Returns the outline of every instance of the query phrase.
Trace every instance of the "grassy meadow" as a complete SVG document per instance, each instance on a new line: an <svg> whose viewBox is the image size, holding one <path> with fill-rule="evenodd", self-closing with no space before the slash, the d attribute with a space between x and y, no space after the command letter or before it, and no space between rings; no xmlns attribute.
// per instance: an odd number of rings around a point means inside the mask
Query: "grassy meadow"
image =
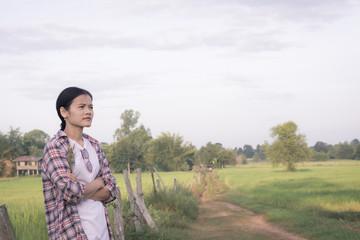
<svg viewBox="0 0 360 240"><path fill-rule="evenodd" d="M235 168L226 168L217 172L224 181L229 189L225 191L223 197L230 202L260 213L264 213L267 220L281 225L290 230L310 239L360 239L360 161L343 161L313 162L305 163L299 166L297 172L284 172L281 168L275 169L266 163L251 164Z"/></svg>
<svg viewBox="0 0 360 240"><path fill-rule="evenodd" d="M214 188L219 187L218 180L226 184L220 184L223 191L222 198L230 202L259 213L264 213L267 220L280 225L285 229L301 235L309 239L327 240L336 239L360 239L360 161L342 161L310 162L299 165L297 172L286 172L280 168L273 168L267 163L253 163L214 171L216 178L207 183ZM47 239L47 234L44 211L41 177L31 176L8 179L0 179L0 205L6 204L11 221L19 240L36 239ZM143 190L145 195L145 201L151 202L148 207L155 221L159 226L166 221L165 228L169 222L178 228L171 232L161 239L190 239L181 234L182 229L186 229L188 218L181 221L171 222L173 220L178 219L177 215L169 215L169 206L159 198L155 199L151 196L152 188L151 173L142 173ZM195 172L160 172L161 176L167 186L172 188L175 177L181 185L186 186L194 180ZM120 187L123 200L127 201L127 193L122 174L116 174L117 183ZM176 196L171 196L176 204L182 202L182 212L190 211L197 212L186 208L190 204L186 202L189 198L180 199ZM134 190L136 174L131 174L131 180ZM143 239L140 235L127 237L127 239ZM157 236L145 239L160 239ZM112 218L112 209L110 205L110 217Z"/></svg>
<svg viewBox="0 0 360 240"><path fill-rule="evenodd" d="M0 179L0 205L6 205L11 222L14 228L18 240L25 240L34 239L39 240L48 238L46 226L42 188L41 176L27 176L29 177L24 177L4 179ZM160 172L160 175L165 184L168 188L172 188L175 177L179 183L185 186L189 184L194 178L194 172ZM142 174L142 180L143 190L145 197L151 193L153 188L151 174L146 172ZM126 188L122 174L115 174L117 181L117 183L121 190L122 199L126 201L127 199L127 195ZM130 176L133 189L136 190L136 174L131 174ZM109 207L110 214L110 218L112 218L112 206ZM156 173L154 174L155 179L157 179Z"/></svg>

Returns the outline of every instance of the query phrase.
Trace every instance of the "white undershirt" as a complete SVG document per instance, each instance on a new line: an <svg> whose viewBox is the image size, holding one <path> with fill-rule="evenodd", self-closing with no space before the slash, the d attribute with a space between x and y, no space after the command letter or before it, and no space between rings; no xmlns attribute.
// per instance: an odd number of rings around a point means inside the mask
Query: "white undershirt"
<svg viewBox="0 0 360 240"><path fill-rule="evenodd" d="M102 201L95 201L91 199L86 199L77 204L77 207L81 222L81 224L89 240L108 240L109 236L107 226L104 207ZM84 144L84 148L74 140L70 139L70 145L74 147L74 155L75 165L72 172L76 177L80 183L85 184L89 183L93 181L97 175L100 169L98 158L95 150L87 138L83 138ZM91 174L87 169L83 158L81 152L85 148L88 152L90 161L93 167Z"/></svg>

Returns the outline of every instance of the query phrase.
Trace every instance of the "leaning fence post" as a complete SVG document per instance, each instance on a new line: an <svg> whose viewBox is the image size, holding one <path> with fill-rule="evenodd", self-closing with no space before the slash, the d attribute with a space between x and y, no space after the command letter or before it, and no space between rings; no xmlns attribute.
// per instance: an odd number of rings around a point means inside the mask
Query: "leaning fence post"
<svg viewBox="0 0 360 240"><path fill-rule="evenodd" d="M154 194L156 195L157 192L156 191L155 180L154 179L153 168L151 171L151 174L153 185Z"/></svg>
<svg viewBox="0 0 360 240"><path fill-rule="evenodd" d="M136 168L137 174L137 179L136 177L137 187L137 194L135 198L136 200L136 202L140 210L140 212L148 225L152 228L156 230L157 230L157 228L146 206L144 201L144 197L142 187L141 173L141 169L139 167L137 170Z"/></svg>
<svg viewBox="0 0 360 240"><path fill-rule="evenodd" d="M174 178L174 182L173 191L175 192L177 190L177 186L178 184L176 178Z"/></svg>
<svg viewBox="0 0 360 240"><path fill-rule="evenodd" d="M5 205L1 205L0 208L0 240L15 240L17 239L13 228L10 221L7 211L6 207Z"/></svg>
<svg viewBox="0 0 360 240"><path fill-rule="evenodd" d="M129 199L131 208L133 215L135 227L137 232L141 231L142 230L141 221L141 216L139 210L136 205L136 200L134 192L131 186L131 184L127 170L123 170L123 173Z"/></svg>
<svg viewBox="0 0 360 240"><path fill-rule="evenodd" d="M157 185L159 192L161 192L161 187L159 179L156 179Z"/></svg>
<svg viewBox="0 0 360 240"><path fill-rule="evenodd" d="M162 180L157 170L155 169L157 168L153 168L155 171L163 186L166 192L168 192L168 190L166 186Z"/></svg>
<svg viewBox="0 0 360 240"><path fill-rule="evenodd" d="M115 191L117 201L117 205L114 204L114 234L115 240L125 240L124 233L124 228L122 212L122 204L120 188L118 186Z"/></svg>

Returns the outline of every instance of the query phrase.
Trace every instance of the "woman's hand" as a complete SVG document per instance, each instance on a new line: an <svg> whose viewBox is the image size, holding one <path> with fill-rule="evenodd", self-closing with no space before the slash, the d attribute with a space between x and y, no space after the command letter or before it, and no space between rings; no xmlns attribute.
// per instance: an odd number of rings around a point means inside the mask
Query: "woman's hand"
<svg viewBox="0 0 360 240"><path fill-rule="evenodd" d="M67 172L67 176L72 180L76 182L79 182L75 175L69 172Z"/></svg>
<svg viewBox="0 0 360 240"><path fill-rule="evenodd" d="M84 198L92 198L93 195L100 190L104 188L104 182L102 178L100 176L93 181L85 185L85 194Z"/></svg>

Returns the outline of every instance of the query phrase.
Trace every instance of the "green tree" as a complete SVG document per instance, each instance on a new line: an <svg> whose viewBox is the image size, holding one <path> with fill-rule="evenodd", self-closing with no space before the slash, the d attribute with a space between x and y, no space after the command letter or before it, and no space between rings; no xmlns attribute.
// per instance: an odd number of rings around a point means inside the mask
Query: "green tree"
<svg viewBox="0 0 360 240"><path fill-rule="evenodd" d="M150 132L141 127L132 131L126 136L121 137L118 141L112 144L106 148L107 156L110 162L111 168L116 172L122 172L122 170L127 169L129 164L130 169L140 168L144 170L146 168L145 159L145 154L147 150L148 146L148 142L152 139Z"/></svg>
<svg viewBox="0 0 360 240"><path fill-rule="evenodd" d="M12 126L10 130L7 135L2 135L0 139L1 144L0 149L0 158L4 158L10 160L14 159L19 156L23 155L25 153L23 145L23 138L19 128L13 129Z"/></svg>
<svg viewBox="0 0 360 240"><path fill-rule="evenodd" d="M36 129L29 132L25 133L23 138L24 140L24 150L26 155L34 155L40 157L43 155L43 150L46 143L50 138L50 136L43 131L41 130Z"/></svg>
<svg viewBox="0 0 360 240"><path fill-rule="evenodd" d="M150 142L149 143L149 147L145 157L148 166L151 167L156 166L159 170L166 171L171 171L188 170L189 168L188 161L197 149L189 143L183 143L183 138L179 135L167 133L161 133L163 134Z"/></svg>
<svg viewBox="0 0 360 240"><path fill-rule="evenodd" d="M213 144L210 142L209 142L205 145L207 146L202 146L197 152L195 156L196 160L196 163L200 165L202 164L209 165L213 165L216 160L217 162L218 155L221 150L221 146L217 144Z"/></svg>
<svg viewBox="0 0 360 240"><path fill-rule="evenodd" d="M343 142L335 145L330 148L329 153L329 157L333 159L353 159L355 154L355 146L347 142Z"/></svg>
<svg viewBox="0 0 360 240"><path fill-rule="evenodd" d="M313 161L324 161L328 159L329 158L327 153L322 151L316 151L313 149L311 149L311 153L310 160Z"/></svg>
<svg viewBox="0 0 360 240"><path fill-rule="evenodd" d="M19 128L14 129L11 127L10 131L6 134L4 134L0 132L0 176L2 176L9 177L14 175L16 171L15 164L11 161L14 159L19 156L24 154L23 145L23 138Z"/></svg>
<svg viewBox="0 0 360 240"><path fill-rule="evenodd" d="M327 153L331 147L332 146L328 144L320 141L318 141L313 147L314 151L318 152L322 152Z"/></svg>
<svg viewBox="0 0 360 240"><path fill-rule="evenodd" d="M271 137L275 138L275 141L271 145L266 142L263 146L266 155L274 167L278 166L280 164L285 165L288 171L296 171L296 162L301 162L310 159L310 151L305 140L305 136L301 134L295 134L298 129L297 125L294 122L290 121L276 126L271 129Z"/></svg>
<svg viewBox="0 0 360 240"><path fill-rule="evenodd" d="M252 158L255 152L252 146L247 144L243 146L244 155L248 158Z"/></svg>
<svg viewBox="0 0 360 240"><path fill-rule="evenodd" d="M240 146L237 150L237 155L241 155L245 153L244 152L242 148Z"/></svg>
<svg viewBox="0 0 360 240"><path fill-rule="evenodd" d="M145 169L145 154L147 150L147 142L151 140L152 138L150 130L145 128L142 124L138 127L137 125L140 115L140 113L136 111L129 109L131 110L125 110L121 115L120 119L122 120L120 128L116 129L114 136L115 142L105 148L106 153L109 161L112 168L115 172L121 172L129 166L130 169L139 168Z"/></svg>
<svg viewBox="0 0 360 240"><path fill-rule="evenodd" d="M116 129L115 131L114 138L115 140L119 140L122 137L126 136L131 133L130 132L136 128L136 125L140 117L140 113L131 109L127 109L129 110L126 110L122 113L120 118L122 121L121 128Z"/></svg>
<svg viewBox="0 0 360 240"><path fill-rule="evenodd" d="M355 145L359 145L360 143L360 141L357 139L353 139L350 143L350 144Z"/></svg>
<svg viewBox="0 0 360 240"><path fill-rule="evenodd" d="M221 149L219 153L218 152L217 164L219 165L215 167L224 168L225 166L226 165L232 165L236 164L236 152L232 150L228 149Z"/></svg>
<svg viewBox="0 0 360 240"><path fill-rule="evenodd" d="M355 147L354 159L359 160L360 160L360 144L357 144Z"/></svg>

